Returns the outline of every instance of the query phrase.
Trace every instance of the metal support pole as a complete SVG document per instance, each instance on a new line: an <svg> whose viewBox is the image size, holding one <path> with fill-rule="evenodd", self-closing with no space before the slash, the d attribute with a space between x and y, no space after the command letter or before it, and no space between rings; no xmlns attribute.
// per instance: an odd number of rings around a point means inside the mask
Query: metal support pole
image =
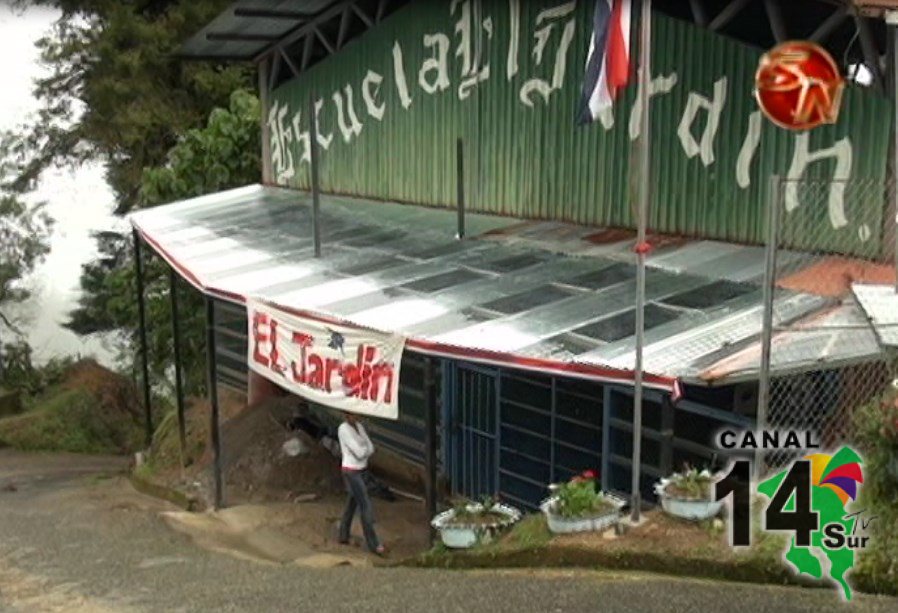
<svg viewBox="0 0 898 613"><path fill-rule="evenodd" d="M437 391L434 362L435 358L425 357L424 379L425 407L426 412L425 421L425 467L426 471L425 492L425 502L427 515L430 519L436 515L438 494L437 489L437 428L438 414ZM431 529L431 542L436 534Z"/></svg>
<svg viewBox="0 0 898 613"><path fill-rule="evenodd" d="M145 443L147 448L151 447L153 436L153 425L151 399L151 391L149 375L148 352L148 347L146 327L146 316L144 282L144 270L141 238L136 229L132 229L132 233L135 267L137 297L140 352L142 371L142 380L145 416Z"/></svg>
<svg viewBox="0 0 898 613"><path fill-rule="evenodd" d="M465 196L464 173L464 148L462 139L458 137L456 150L457 166L457 233L456 238L460 240L465 238Z"/></svg>
<svg viewBox="0 0 898 613"><path fill-rule="evenodd" d="M265 57L258 62L258 83L260 99L260 119L262 159L262 183L266 185L273 184L273 176L271 162L271 137L268 119L270 103L269 88L269 57Z"/></svg>
<svg viewBox="0 0 898 613"><path fill-rule="evenodd" d="M181 351L181 341L178 300L177 282L178 276L174 269L170 268L169 272L172 334L177 415L179 436L179 448L182 466L185 466L188 460L186 456L186 427L182 370Z"/></svg>
<svg viewBox="0 0 898 613"><path fill-rule="evenodd" d="M211 297L205 296L206 314L206 326L207 376L208 394L211 410L211 435L213 450L214 504L215 509L223 508L223 492L220 423L217 383L216 343L215 330L214 302Z"/></svg>
<svg viewBox="0 0 898 613"><path fill-rule="evenodd" d="M888 223L892 226L894 245L894 259L896 271L898 271L898 12L894 12L894 20L889 27L892 35L892 48L891 59L893 96L893 134L894 140L892 166L893 170L891 187L895 195L894 214L889 216ZM898 294L898 273L896 279L895 290Z"/></svg>
<svg viewBox="0 0 898 613"><path fill-rule="evenodd" d="M632 460L631 493L631 519L634 523L640 521L641 503L641 453L643 394L643 363L645 292L646 228L648 220L648 212L651 195L649 86L651 77L650 51L651 47L651 0L643 0L641 21L639 89L641 99L641 142L639 171L642 175L637 221L636 323L636 348L635 355Z"/></svg>
<svg viewBox="0 0 898 613"><path fill-rule="evenodd" d="M321 257L320 201L320 196L318 146L317 120L315 110L315 101L314 96L310 96L308 105L310 117L310 178L312 198L313 227L314 241L314 254L317 259Z"/></svg>
<svg viewBox="0 0 898 613"><path fill-rule="evenodd" d="M758 402L755 427L759 430L766 427L770 390L770 370L773 323L773 310L776 281L776 262L778 246L779 216L782 188L781 178L777 175L772 175L770 182L768 199L767 230L765 253L765 268L763 292L763 308L761 338L761 357L759 375ZM754 473L756 481L764 474L764 453L760 449L755 452Z"/></svg>

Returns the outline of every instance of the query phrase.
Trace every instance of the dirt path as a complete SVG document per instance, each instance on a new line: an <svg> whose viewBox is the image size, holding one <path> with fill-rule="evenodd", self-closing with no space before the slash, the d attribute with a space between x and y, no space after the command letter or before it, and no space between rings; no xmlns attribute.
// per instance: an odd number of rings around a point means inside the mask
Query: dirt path
<svg viewBox="0 0 898 613"><path fill-rule="evenodd" d="M665 611L725 611L729 613L772 611L803 611L814 613L845 610L830 591L744 585L673 579L643 574L564 571L471 572L343 567L324 569L251 561L214 553L196 546L189 537L169 529L161 514L175 510L163 502L137 494L124 477L110 475L124 464L119 459L60 456L28 456L0 450L0 611L254 611L516 611ZM852 606L857 611L896 611L898 601L880 598L859 598Z"/></svg>

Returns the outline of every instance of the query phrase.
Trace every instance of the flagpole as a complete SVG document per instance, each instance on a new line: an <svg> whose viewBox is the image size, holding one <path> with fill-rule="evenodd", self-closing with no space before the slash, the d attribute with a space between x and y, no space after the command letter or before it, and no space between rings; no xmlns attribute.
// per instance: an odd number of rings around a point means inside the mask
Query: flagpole
<svg viewBox="0 0 898 613"><path fill-rule="evenodd" d="M651 42L651 0L642 0L640 47L640 64L638 93L641 113L640 122L641 127L640 134L641 138L638 169L641 178L640 185L637 218L637 237L635 251L637 256L635 338L636 344L634 378L633 442L631 496L631 521L635 523L640 520L641 495L640 491L643 381L644 314L646 295L645 281L646 273L645 265L648 248L646 241L646 226L651 195L650 164L650 132L649 91L651 68L650 56Z"/></svg>

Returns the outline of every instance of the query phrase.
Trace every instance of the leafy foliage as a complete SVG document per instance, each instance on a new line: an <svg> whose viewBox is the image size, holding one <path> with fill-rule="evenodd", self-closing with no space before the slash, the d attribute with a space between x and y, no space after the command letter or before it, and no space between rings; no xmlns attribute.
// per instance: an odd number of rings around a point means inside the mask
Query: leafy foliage
<svg viewBox="0 0 898 613"><path fill-rule="evenodd" d="M231 93L229 108L213 109L205 127L188 131L170 151L165 164L144 170L139 191L140 206L149 206L257 182L261 172L258 150L260 109L258 99L244 89ZM81 335L101 331L127 330L132 333L124 338L121 356L130 361L137 356L137 323L136 284L130 236L111 232L96 234L100 253L98 259L84 266L81 279L82 295L66 326ZM148 338L151 374L155 381L167 381L173 349L172 343L169 268L161 259L145 257L144 279L148 325ZM179 306L182 359L186 369L187 393L200 393L204 385L204 310L201 296L196 292L186 290L184 283L179 282Z"/></svg>
<svg viewBox="0 0 898 613"><path fill-rule="evenodd" d="M898 594L898 490L898 380L880 397L855 411L854 421L859 449L863 455L865 466L864 474L865 480L861 492L858 508L865 508L867 516L877 518L870 524L871 536L869 544L859 557L859 562L854 574L855 581L861 589Z"/></svg>
<svg viewBox="0 0 898 613"><path fill-rule="evenodd" d="M567 519L576 518L584 518L599 515L613 509L614 505L607 500L602 492L596 488L596 475L592 470L588 470L579 475L576 475L566 482L557 484L552 484L549 488L556 500L551 511Z"/></svg>
<svg viewBox="0 0 898 613"><path fill-rule="evenodd" d="M144 168L162 165L181 134L201 124L212 109L225 103L233 90L251 85L249 71L242 67L223 67L201 62L187 62L177 56L178 47L228 4L228 0L138 0L126 2L115 0L21 0L21 5L34 4L53 7L63 11L51 34L38 42L42 59L51 71L49 76L36 82L35 95L43 104L36 121L27 129L17 148L20 162L13 186L22 191L30 189L45 169L55 163L79 164L89 159L106 161L108 181L116 194L119 212L130 210L137 202Z"/></svg>
<svg viewBox="0 0 898 613"><path fill-rule="evenodd" d="M682 472L674 473L669 477L662 480L656 490L659 495L666 494L677 498L689 500L711 500L711 494L712 476L709 470L701 470L687 465Z"/></svg>
<svg viewBox="0 0 898 613"><path fill-rule="evenodd" d="M3 309L11 304L25 300L28 296L27 288L22 285L22 279L33 270L49 250L48 241L52 221L43 211L41 205L29 206L24 201L12 194L0 192L0 334L5 328L17 331L13 317ZM8 182L10 170L8 162L0 163L0 188ZM0 157L11 149L11 141L7 138L0 143Z"/></svg>
<svg viewBox="0 0 898 613"><path fill-rule="evenodd" d="M26 397L33 397L42 393L50 387L59 384L66 371L73 365L73 359L69 357L54 357L42 366L37 366L33 363L31 347L22 339L18 339L14 342L5 344L0 352L0 371L3 375L2 381L7 388L19 391Z"/></svg>

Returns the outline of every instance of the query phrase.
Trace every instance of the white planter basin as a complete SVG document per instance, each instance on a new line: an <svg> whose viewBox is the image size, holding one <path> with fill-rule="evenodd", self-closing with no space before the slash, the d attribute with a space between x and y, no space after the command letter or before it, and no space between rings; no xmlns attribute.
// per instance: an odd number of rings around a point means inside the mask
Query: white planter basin
<svg viewBox="0 0 898 613"><path fill-rule="evenodd" d="M434 517L431 523L432 527L439 531L442 542L448 548L469 548L474 546L491 542L501 531L517 522L521 516L520 511L510 506L502 504L496 504L489 511L502 515L504 519L488 524L459 524L452 521L455 516L455 510L451 509L441 513ZM467 505L470 511L476 511L483 508L478 504Z"/></svg>
<svg viewBox="0 0 898 613"><path fill-rule="evenodd" d="M722 501L695 500L676 498L662 493L660 497L662 508L667 514L680 518L690 520L702 520L709 519L717 515L721 511Z"/></svg>
<svg viewBox="0 0 898 613"><path fill-rule="evenodd" d="M625 504L624 500L612 495L606 494L605 499L614 505L613 509L600 515L581 518L566 518L551 511L558 498L551 497L541 503L540 508L546 517L549 529L552 533L561 534L591 531L603 531L613 526L619 521L621 509Z"/></svg>

